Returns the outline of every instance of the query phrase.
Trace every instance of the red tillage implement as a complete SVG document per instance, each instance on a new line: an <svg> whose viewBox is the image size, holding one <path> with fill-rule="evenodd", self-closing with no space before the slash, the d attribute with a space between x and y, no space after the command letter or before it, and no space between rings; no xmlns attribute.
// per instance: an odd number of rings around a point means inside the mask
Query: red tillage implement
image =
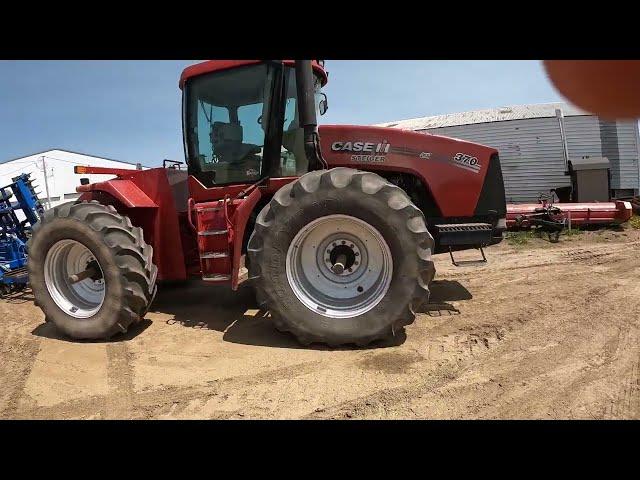
<svg viewBox="0 0 640 480"><path fill-rule="evenodd" d="M630 202L626 201L616 201L612 202L574 203L554 203L553 207L560 209L563 215L572 226L594 225L621 224L628 220L632 215L632 206ZM521 226L526 226L526 217L537 213L544 206L539 203L532 203L528 204L507 204L507 228L511 229L518 227L518 218L523 216L525 220Z"/></svg>

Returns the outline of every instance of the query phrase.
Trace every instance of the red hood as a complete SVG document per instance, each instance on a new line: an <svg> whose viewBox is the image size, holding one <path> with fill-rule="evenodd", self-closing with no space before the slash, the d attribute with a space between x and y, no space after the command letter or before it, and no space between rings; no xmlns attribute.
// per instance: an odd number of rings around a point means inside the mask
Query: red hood
<svg viewBox="0 0 640 480"><path fill-rule="evenodd" d="M444 136L440 135L435 135L425 132L418 132L411 130L386 127L354 125L320 125L319 130L321 137L325 135L332 138L336 136L341 136L352 137L357 136L369 138L375 140L385 138L389 141L399 145L403 145L407 146L412 145L419 147L425 145L425 136L430 139L429 144L450 145L454 145L469 147L471 146L485 148L492 153L497 152L494 148L480 144ZM323 145L325 140L321 138Z"/></svg>
<svg viewBox="0 0 640 480"><path fill-rule="evenodd" d="M499 153L496 149L486 146L453 138L385 127L342 125L325 125L319 127L323 156L331 167L344 166L373 171L389 171L410 173L418 177L431 191L444 216L468 216L473 215L492 155Z"/></svg>

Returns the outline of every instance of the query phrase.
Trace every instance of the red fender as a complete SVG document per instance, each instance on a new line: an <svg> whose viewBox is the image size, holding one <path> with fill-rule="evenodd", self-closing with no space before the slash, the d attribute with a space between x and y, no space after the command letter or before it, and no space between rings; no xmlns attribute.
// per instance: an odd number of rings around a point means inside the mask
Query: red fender
<svg viewBox="0 0 640 480"><path fill-rule="evenodd" d="M80 198L84 200L97 200L102 203L111 204L122 214L128 216L133 224L143 229L145 239L154 249L153 256L154 262L158 267L158 280L185 280L187 276L183 243L184 237L181 233L178 214L172 190L164 168L146 170L121 170L117 172L98 172L102 173L114 173L118 178L92 184L77 186L76 191L83 194ZM94 173L95 167L84 167L85 171L78 173Z"/></svg>
<svg viewBox="0 0 640 480"><path fill-rule="evenodd" d="M152 200L131 180L126 180L119 179L102 182L76 187L78 192L97 191L101 191L107 193L129 208L158 208L158 205Z"/></svg>

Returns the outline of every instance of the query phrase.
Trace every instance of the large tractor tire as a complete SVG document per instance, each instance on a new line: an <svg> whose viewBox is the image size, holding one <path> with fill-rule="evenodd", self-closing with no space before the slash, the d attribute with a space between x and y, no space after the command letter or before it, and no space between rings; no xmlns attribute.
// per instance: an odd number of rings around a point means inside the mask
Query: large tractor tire
<svg viewBox="0 0 640 480"><path fill-rule="evenodd" d="M43 311L47 321L51 321L63 333L75 339L107 339L118 333L124 333L134 323L143 318L155 296L157 268L152 261L153 249L144 241L142 229L133 226L128 217L121 215L112 207L93 202L66 203L48 210L34 227L33 235L28 243L28 267L31 285L36 303Z"/></svg>
<svg viewBox="0 0 640 480"><path fill-rule="evenodd" d="M397 334L415 319L415 310L428 299L428 287L436 271L431 257L434 242L426 226L424 216L403 190L375 174L346 168L311 172L280 189L258 215L248 246L249 264L249 278L253 281L259 306L269 311L277 329L290 332L303 344L318 342L334 346L353 343L360 346Z"/></svg>

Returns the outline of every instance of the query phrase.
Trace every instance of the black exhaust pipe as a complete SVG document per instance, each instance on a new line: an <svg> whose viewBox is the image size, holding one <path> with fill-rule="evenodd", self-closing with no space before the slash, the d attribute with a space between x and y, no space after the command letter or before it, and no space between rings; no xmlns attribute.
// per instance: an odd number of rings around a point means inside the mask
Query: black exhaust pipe
<svg viewBox="0 0 640 480"><path fill-rule="evenodd" d="M308 171L327 169L328 165L321 154L315 105L314 77L311 60L296 60L296 80L298 99L298 112L300 121L300 125L304 130L304 147L309 164Z"/></svg>

